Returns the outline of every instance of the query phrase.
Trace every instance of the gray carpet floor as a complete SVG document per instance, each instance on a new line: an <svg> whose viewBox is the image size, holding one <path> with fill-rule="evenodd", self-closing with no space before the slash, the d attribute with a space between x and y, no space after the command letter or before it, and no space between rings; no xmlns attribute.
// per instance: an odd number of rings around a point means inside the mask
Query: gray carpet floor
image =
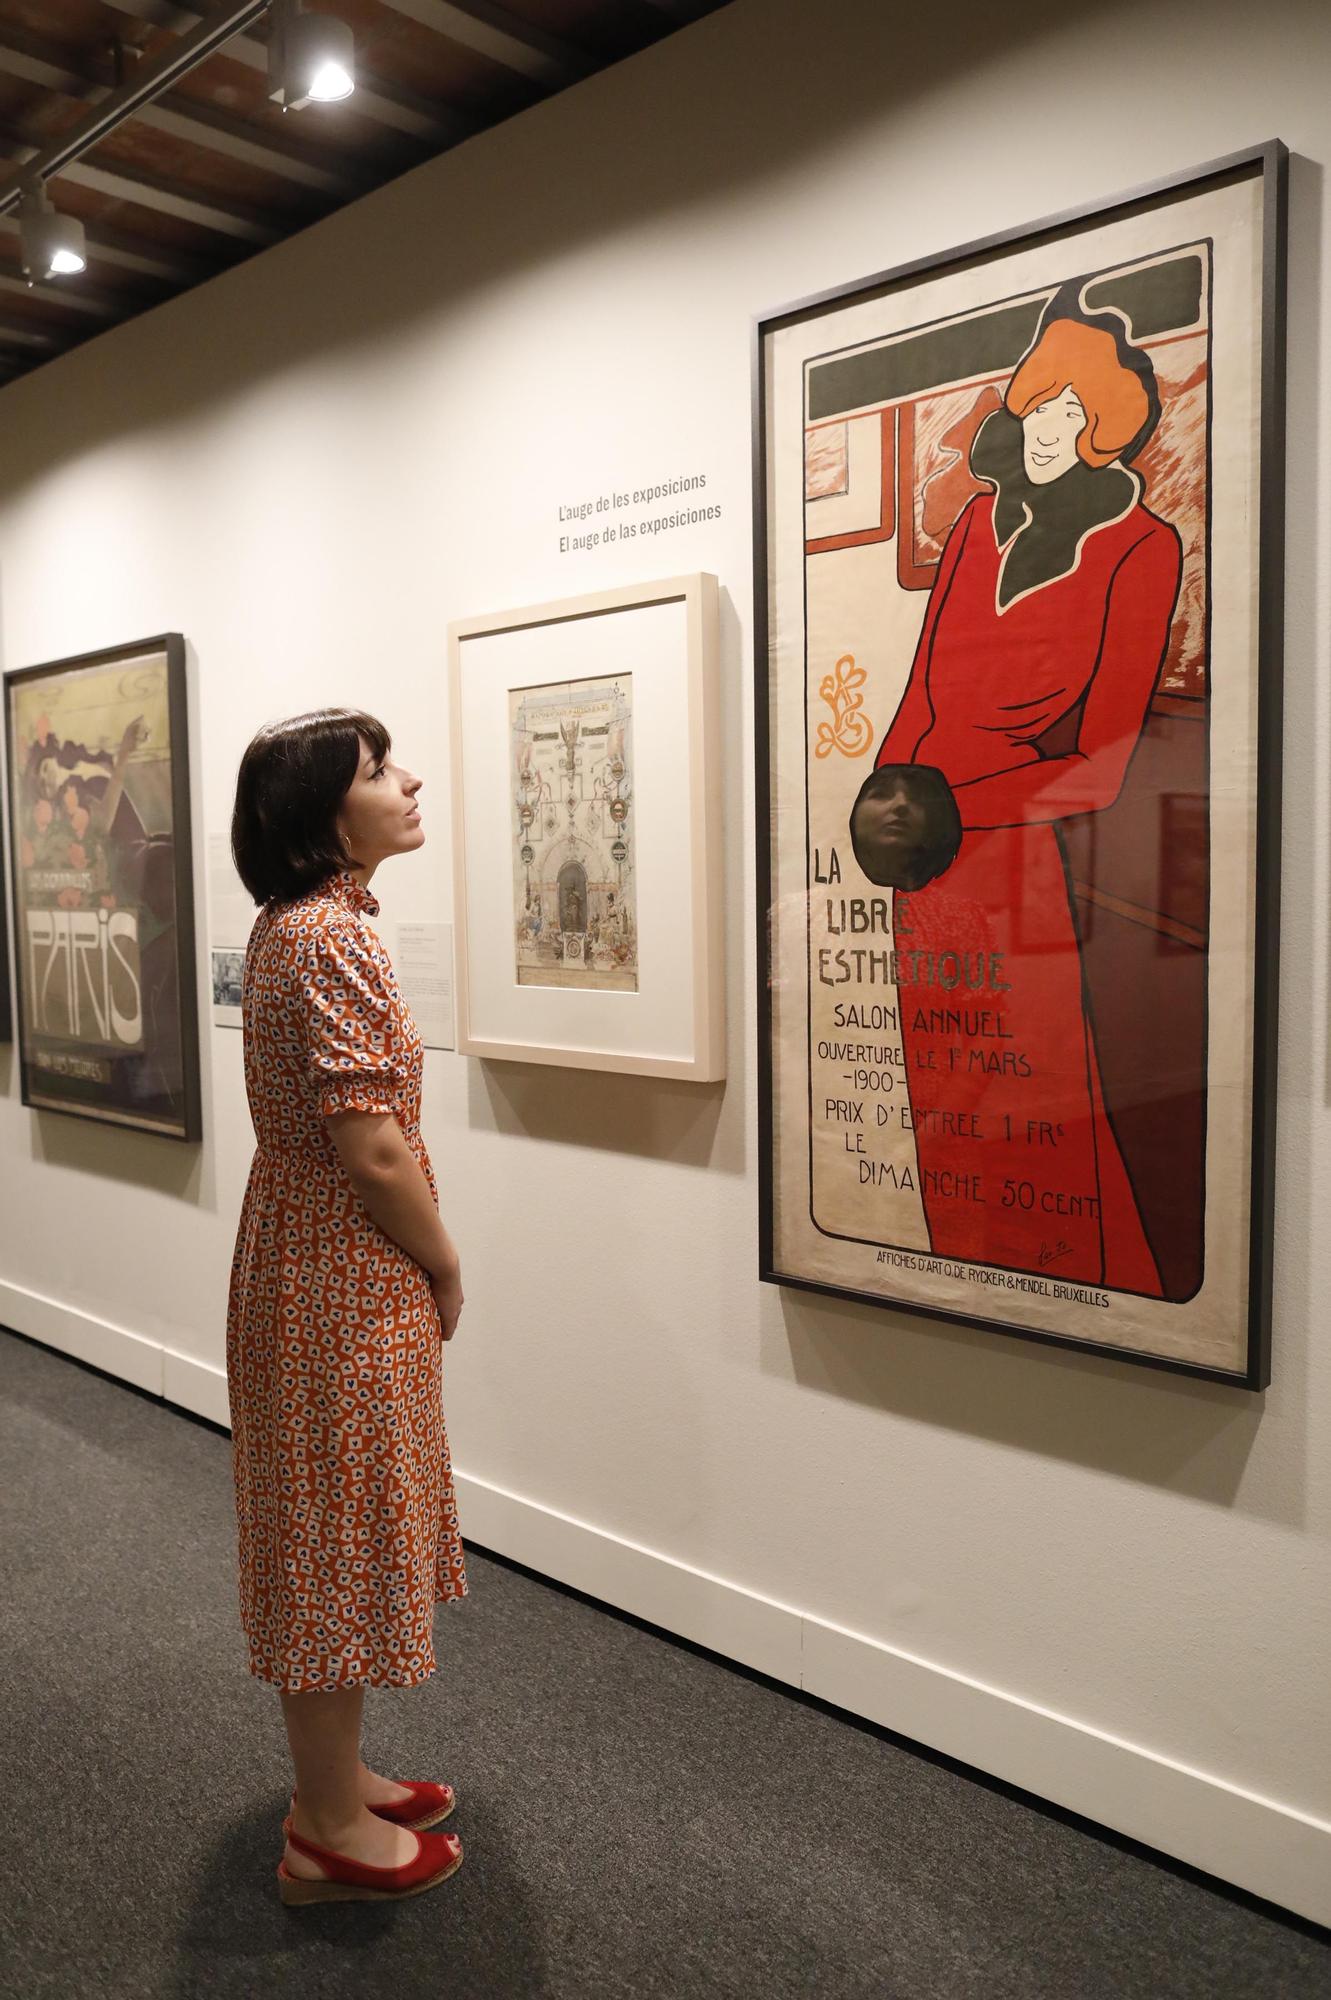
<svg viewBox="0 0 1331 2000"><path fill-rule="evenodd" d="M0 1913L0 1992L18 1999L187 1995L478 2000L829 1996L830 2000L1328 2000L1331 1938L1231 1896L861 1726L474 1551L470 1600L438 1611L439 1674L419 1690L366 1696L366 1757L388 1773L453 1781L467 1861L451 1882L399 1905L283 1909L274 1884L289 1777L278 1699L247 1673L236 1611L230 1445L225 1435L23 1339L0 1332L0 1461L6 1588L0 1601L5 1826Z"/></svg>

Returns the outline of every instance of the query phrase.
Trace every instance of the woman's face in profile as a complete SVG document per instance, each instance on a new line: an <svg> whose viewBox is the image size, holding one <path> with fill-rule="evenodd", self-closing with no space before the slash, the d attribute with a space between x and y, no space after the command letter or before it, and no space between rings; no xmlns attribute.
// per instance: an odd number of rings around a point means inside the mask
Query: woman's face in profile
<svg viewBox="0 0 1331 2000"><path fill-rule="evenodd" d="M1052 483L1077 464L1076 443L1087 423L1085 408L1073 390L1067 387L1032 410L1022 419L1024 471L1031 483L1037 485Z"/></svg>
<svg viewBox="0 0 1331 2000"><path fill-rule="evenodd" d="M347 850L359 866L369 869L394 854L415 850L424 844L425 836L417 799L423 780L392 759L391 751L382 760L362 738L359 765L337 815L337 828Z"/></svg>

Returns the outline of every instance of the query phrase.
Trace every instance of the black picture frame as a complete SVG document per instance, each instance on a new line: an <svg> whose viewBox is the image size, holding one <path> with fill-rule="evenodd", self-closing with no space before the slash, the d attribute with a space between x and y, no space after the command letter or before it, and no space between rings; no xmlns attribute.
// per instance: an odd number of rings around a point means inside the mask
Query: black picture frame
<svg viewBox="0 0 1331 2000"><path fill-rule="evenodd" d="M8 868L4 868L4 838L0 838L0 867L6 879L0 886L0 1044L14 1040L14 1002L10 988L10 897L8 893Z"/></svg>
<svg viewBox="0 0 1331 2000"><path fill-rule="evenodd" d="M13 1015L11 995L8 936L7 896L0 894L0 1044L8 1044L13 1042ZM3 859L4 843L0 840L0 860Z"/></svg>
<svg viewBox="0 0 1331 2000"><path fill-rule="evenodd" d="M4 674L4 736L9 785L9 903L14 925L17 1011L15 1025L19 1048L22 1103L29 1108L149 1133L190 1144L201 1141L202 1125L190 790L190 753L185 644L182 634L169 633L14 670ZM157 863L153 878L156 994L140 1044L122 1055L97 1042L96 1051L80 1064L71 1056L63 1068L52 1070L35 1059L58 1040L72 1051L80 1047L77 1037L42 1035L31 1027L32 978L24 945L24 903L20 889L23 802L16 782L15 705L17 693L44 681L146 659L159 659L164 667L166 712L170 745L170 853L166 864ZM144 838L141 857L145 883L152 849L167 845L161 834ZM134 978L141 997L145 962L140 960ZM169 917L162 918L162 901L169 888ZM116 844L108 827L105 846ZM91 892L74 890L84 903ZM138 946L138 917L135 913L135 950ZM132 1080L125 1065L137 1064Z"/></svg>
<svg viewBox="0 0 1331 2000"><path fill-rule="evenodd" d="M766 1283L916 1315L1256 1391L1270 1381L1274 1155L1276 1111L1281 780L1288 150L1275 139L1170 176L816 293L754 317L751 350L755 674L757 1019L758 1023L759 1278ZM773 771L768 491L769 487L766 355L771 336L850 303L873 299L944 271L979 265L1001 253L1040 246L1104 221L1144 212L1230 182L1261 177L1261 343L1256 605L1256 824L1252 855L1255 931L1252 965L1251 1159L1249 1173L1246 1356L1240 1368L1212 1367L1170 1355L1016 1323L979 1312L834 1282L779 1267L775 1243L776 1174L773 1021Z"/></svg>

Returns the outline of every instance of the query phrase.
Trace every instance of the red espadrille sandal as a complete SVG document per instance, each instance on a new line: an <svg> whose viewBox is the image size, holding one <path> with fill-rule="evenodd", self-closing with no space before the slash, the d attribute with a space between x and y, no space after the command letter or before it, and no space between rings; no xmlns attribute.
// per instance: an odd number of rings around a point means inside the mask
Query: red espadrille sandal
<svg viewBox="0 0 1331 2000"><path fill-rule="evenodd" d="M281 1901L292 1906L344 1900L395 1900L420 1894L450 1877L463 1861L462 1843L456 1835L418 1832L419 1850L414 1860L398 1868L374 1867L316 1845L296 1832L288 1816L283 1829L287 1841L301 1853L318 1862L326 1872L323 1879L307 1879L292 1876L280 1860L276 1870Z"/></svg>
<svg viewBox="0 0 1331 2000"><path fill-rule="evenodd" d="M406 1786L410 1794L409 1798L398 1803L374 1805L368 1808L378 1816L415 1831L424 1830L446 1819L456 1806L456 1793L450 1785L426 1781L396 1781ZM293 1790L291 1806L295 1809L297 1792Z"/></svg>

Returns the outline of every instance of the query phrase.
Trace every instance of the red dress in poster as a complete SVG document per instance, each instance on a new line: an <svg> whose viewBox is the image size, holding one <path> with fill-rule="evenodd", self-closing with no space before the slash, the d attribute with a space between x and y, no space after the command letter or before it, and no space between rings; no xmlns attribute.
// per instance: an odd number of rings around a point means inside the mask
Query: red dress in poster
<svg viewBox="0 0 1331 2000"><path fill-rule="evenodd" d="M996 490L975 496L957 520L942 555L905 692L860 800L874 793L887 826L892 766L932 766L950 789L961 831L955 858L922 887L903 889L901 872L875 875L893 883L900 1014L925 1216L934 1254L1158 1297L1162 1286L1102 1092L1072 893L1056 822L1112 805L1127 773L1165 653L1180 576L1179 536L1141 502L1141 480L1122 463L1153 429L1159 407L1147 361L1108 331L1065 319L1042 333L977 439L971 464Z"/></svg>

